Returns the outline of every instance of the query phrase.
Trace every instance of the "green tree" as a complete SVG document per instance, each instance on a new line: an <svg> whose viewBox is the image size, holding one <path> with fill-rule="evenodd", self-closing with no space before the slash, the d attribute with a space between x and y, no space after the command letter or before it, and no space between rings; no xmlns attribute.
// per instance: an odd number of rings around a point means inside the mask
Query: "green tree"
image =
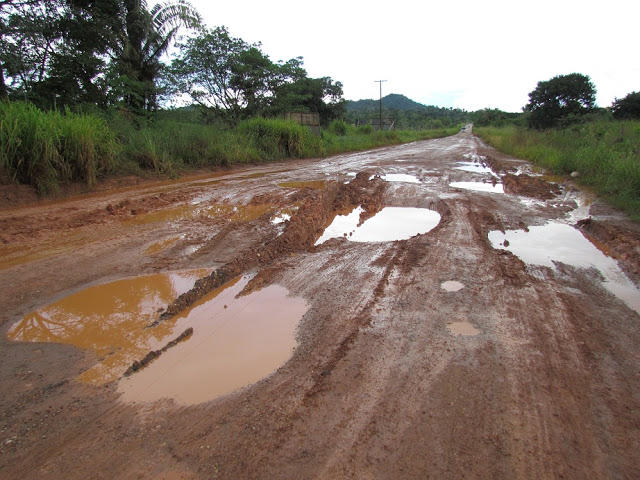
<svg viewBox="0 0 640 480"><path fill-rule="evenodd" d="M588 76L576 73L566 75L559 75L547 81L538 82L536 89L529 93L529 102L524 110L529 112L528 123L530 127L541 129L564 125L575 122L583 115L592 112L595 106L595 100L596 90Z"/></svg>
<svg viewBox="0 0 640 480"><path fill-rule="evenodd" d="M612 104L611 108L612 114L616 119L640 119L640 92L630 92L628 95L621 99L616 98Z"/></svg>
<svg viewBox="0 0 640 480"><path fill-rule="evenodd" d="M123 0L124 28L116 33L115 54L115 67L112 73L112 81L116 89L116 96L122 98L126 106L137 112L152 111L157 108L157 92L156 83L162 69L161 57L165 54L181 27L197 29L201 27L201 18L197 11L186 0L176 0L162 4L156 4L151 10L147 10L147 3L143 0Z"/></svg>
<svg viewBox="0 0 640 480"><path fill-rule="evenodd" d="M21 0L0 0L0 97L7 98L11 92L23 99L28 99L35 85L43 80L50 65L51 55L58 37L56 20L58 3L53 1Z"/></svg>
<svg viewBox="0 0 640 480"><path fill-rule="evenodd" d="M274 63L260 49L260 44L249 44L239 38L232 37L224 26L204 31L180 44L180 55L172 63L171 72L176 89L174 93L188 94L194 102L201 106L207 112L232 124L252 116L273 114L277 109L277 94L283 85L298 81L307 77L300 58Z"/></svg>
<svg viewBox="0 0 640 480"><path fill-rule="evenodd" d="M341 82L335 82L330 77L310 78L305 76L289 83L281 83L275 91L276 97L273 106L273 112L277 114L294 111L301 112L316 113L320 115L321 124L326 127L334 120L344 116L346 101L342 98L343 90Z"/></svg>

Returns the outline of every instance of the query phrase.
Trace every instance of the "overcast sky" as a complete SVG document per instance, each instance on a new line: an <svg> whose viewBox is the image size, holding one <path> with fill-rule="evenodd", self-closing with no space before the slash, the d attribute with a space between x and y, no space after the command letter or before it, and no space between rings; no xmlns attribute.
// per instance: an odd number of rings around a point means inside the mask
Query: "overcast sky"
<svg viewBox="0 0 640 480"><path fill-rule="evenodd" d="M581 73L589 76L597 89L597 104L603 107L633 91L640 91L640 2L636 0L522 0L394 1L328 0L313 2L286 0L245 0L241 2L198 0L190 0L209 27L226 26L232 35L250 43L261 42L263 51L274 61L302 56L309 77L328 76L343 83L345 98L351 100L379 98L379 84L374 80L387 80L382 86L382 96L395 92L427 105L462 108L470 111L486 108L497 108L507 111L520 111L538 82L560 74Z"/></svg>

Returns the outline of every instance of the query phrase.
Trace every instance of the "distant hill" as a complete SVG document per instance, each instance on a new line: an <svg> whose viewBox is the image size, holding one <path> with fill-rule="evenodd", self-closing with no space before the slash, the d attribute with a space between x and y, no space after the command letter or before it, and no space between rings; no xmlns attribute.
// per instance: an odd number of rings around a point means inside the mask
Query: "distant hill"
<svg viewBox="0 0 640 480"><path fill-rule="evenodd" d="M382 98L383 109L387 108L397 110L426 110L430 108L439 108L437 107L429 107L414 101L403 95L397 94L390 94ZM347 111L371 111L379 109L379 100L367 99L362 100L350 101L349 100L346 106Z"/></svg>
<svg viewBox="0 0 640 480"><path fill-rule="evenodd" d="M467 120L468 114L465 110L422 105L401 94L390 94L382 98L383 117L394 119L398 128L438 128L442 126L452 126ZM365 123L374 118L379 112L380 100L366 99L364 100L350 101L346 102L346 120L352 123Z"/></svg>

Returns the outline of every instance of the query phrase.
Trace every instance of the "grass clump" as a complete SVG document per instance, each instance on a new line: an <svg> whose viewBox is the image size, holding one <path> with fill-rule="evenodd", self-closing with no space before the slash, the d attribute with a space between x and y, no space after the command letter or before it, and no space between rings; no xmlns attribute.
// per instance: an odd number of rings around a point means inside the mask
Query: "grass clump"
<svg viewBox="0 0 640 480"><path fill-rule="evenodd" d="M554 174L566 175L575 171L579 173L578 182L591 188L615 206L627 212L636 220L640 220L640 121L599 121L560 129L539 131L516 127L496 128L475 128L474 132L497 149L514 156L529 160L547 169Z"/></svg>
<svg viewBox="0 0 640 480"><path fill-rule="evenodd" d="M1 101L0 106L0 176L6 180L35 186L40 194L45 194L57 191L61 183L73 181L83 181L90 187L94 185L99 175L113 169L118 152L118 146L113 133L101 118L88 115L62 114L58 112L43 112L30 104L18 102L12 103Z"/></svg>
<svg viewBox="0 0 640 480"><path fill-rule="evenodd" d="M304 127L294 122L277 119L266 119L261 117L257 117L245 121L239 125L238 131L246 136L251 144L256 148L264 160L273 160L288 157L301 158L304 152L309 150L308 147L312 133Z"/></svg>

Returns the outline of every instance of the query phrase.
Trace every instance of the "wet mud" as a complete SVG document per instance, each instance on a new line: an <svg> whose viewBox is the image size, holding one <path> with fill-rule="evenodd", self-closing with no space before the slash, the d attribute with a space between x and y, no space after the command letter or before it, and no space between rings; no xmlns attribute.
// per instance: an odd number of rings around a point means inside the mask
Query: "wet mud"
<svg viewBox="0 0 640 480"><path fill-rule="evenodd" d="M509 478L640 478L640 388L638 383L640 316L634 307L640 264L640 229L627 218L576 187L569 179L546 177L524 161L499 154L466 131L452 137L320 159L301 160L201 173L175 181L134 180L101 186L99 191L41 202L23 189L0 188L0 332L0 478L43 479L372 478ZM436 226L398 239L351 241L357 229L395 209L429 211L440 216ZM335 219L356 211L356 227L318 244ZM548 253L565 247L572 255L528 257L530 247ZM630 288L623 298L610 286L622 278ZM568 237L537 237L556 228ZM129 296L104 294L114 284ZM57 321L65 311L73 327ZM152 289L142 279L161 278ZM201 271L186 283L185 271ZM103 306L117 313L98 317ZM461 187L482 184L486 192Z"/></svg>

